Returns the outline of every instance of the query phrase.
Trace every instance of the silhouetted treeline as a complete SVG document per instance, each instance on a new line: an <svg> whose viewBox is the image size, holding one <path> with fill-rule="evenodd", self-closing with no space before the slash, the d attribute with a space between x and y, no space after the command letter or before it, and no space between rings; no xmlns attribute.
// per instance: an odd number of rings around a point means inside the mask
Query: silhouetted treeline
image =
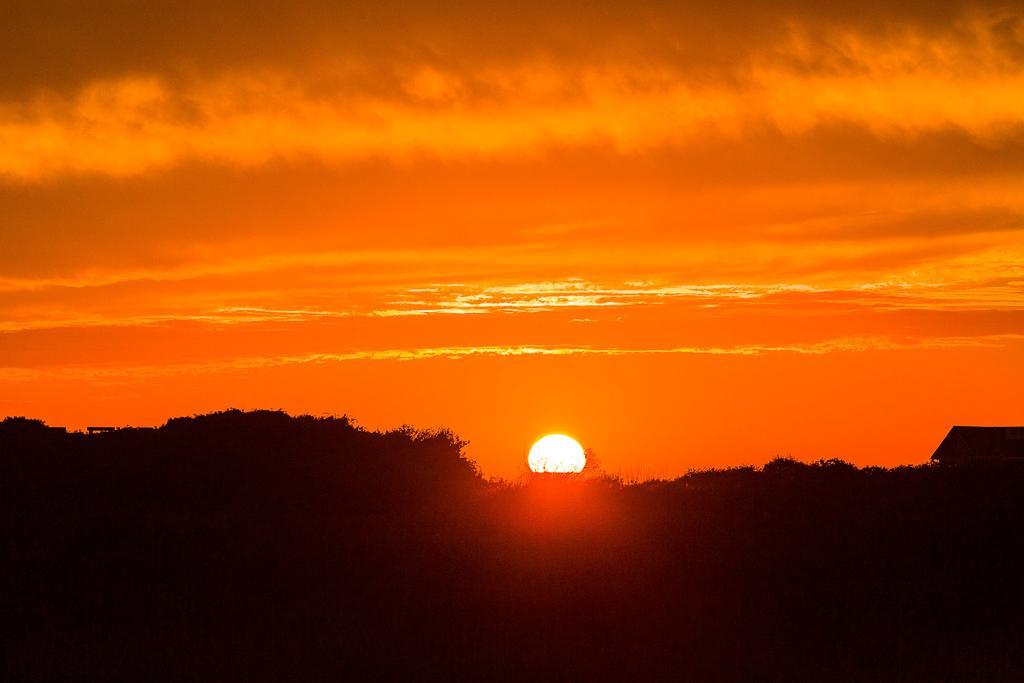
<svg viewBox="0 0 1024 683"><path fill-rule="evenodd" d="M230 412L172 420L157 430L132 429L92 435L62 433L30 419L0 421L0 481L2 680L203 680L438 679L677 680L1021 680L1024 670L1024 469L1014 466L855 468L838 460L806 465L781 459L760 467L694 473L676 480L626 486L610 478L537 477L523 485L487 483L463 456L464 443L449 432L366 432L344 418L289 417L281 412Z"/></svg>

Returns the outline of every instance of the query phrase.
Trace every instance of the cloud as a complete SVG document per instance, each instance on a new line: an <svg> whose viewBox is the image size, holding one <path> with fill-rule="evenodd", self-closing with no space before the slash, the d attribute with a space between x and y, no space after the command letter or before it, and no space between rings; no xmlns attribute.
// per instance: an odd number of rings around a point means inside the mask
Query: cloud
<svg viewBox="0 0 1024 683"><path fill-rule="evenodd" d="M211 72L246 65L289 64L306 67L330 57L343 62L373 63L384 88L390 85L389 71L428 60L443 68L467 64L499 65L538 55L570 62L657 58L698 74L716 73L772 48L795 26L806 27L807 41L830 40L837 31L901 38L907 28L922 33L954 33L966 43L977 39L965 19L984 24L995 35L994 50L1007 58L1020 57L1021 27L1014 4L1000 0L944 0L893 2L882 0L840 0L824 3L807 0L745 0L729 3L701 0L670 4L659 0L594 0L583 5L570 0L497 0L483 4L443 0L426 5L395 0L308 0L298 5L262 0L210 0L184 3L155 0L142 6L111 0L82 3L77 0L53 0L43 11L33 0L8 0L0 27L0 62L5 65L2 87L11 93L39 87L71 88L121 72Z"/></svg>
<svg viewBox="0 0 1024 683"><path fill-rule="evenodd" d="M791 354L817 356L835 353L860 353L876 351L901 351L925 349L996 348L1022 341L1024 335L995 335L987 337L947 337L907 342L884 337L861 337L833 339L811 344L767 345L702 346L659 348L629 348L578 346L563 347L538 345L522 346L445 347L371 350L336 353L231 358L222 360L154 365L119 365L115 367L60 367L38 368L0 367L0 382L83 381L101 384L131 384L156 378L243 372L285 367L356 362L410 362L432 360L456 361L476 357L655 356L678 355L721 356L760 356L768 354Z"/></svg>
<svg viewBox="0 0 1024 683"><path fill-rule="evenodd" d="M132 273L130 279L7 282L8 291L0 290L0 331L117 326L142 326L187 321L213 325L283 322L298 323L337 318L383 318L550 313L583 309L591 314L652 310L671 315L674 307L737 307L758 302L797 309L825 305L854 306L862 310L1023 310L1024 273L1014 252L1003 254L1001 261L989 256L945 260L933 267L887 279L812 284L808 282L742 283L603 282L576 278L558 281L500 283L445 283L405 287L401 282L409 278L399 270L390 281L379 273L376 286L367 284L357 272L355 282L346 268L354 255L318 254L309 258L280 259L272 265L248 263L203 270ZM318 290L301 278L319 263L332 268L314 277ZM399 269L415 257L394 254ZM253 289L254 285L271 277L279 284Z"/></svg>
<svg viewBox="0 0 1024 683"><path fill-rule="evenodd" d="M578 348L581 341L558 327L588 328L606 347L729 348L727 332L739 335L735 348L776 348L822 343L822 337L891 336L916 313L942 314L947 333L929 327L917 337L978 336L977 314L997 317L1004 333L1021 307L1021 263L1024 258L1024 30L1018 10L987 3L694 3L597 2L582 12L568 3L501 3L490 7L304 2L301 10L215 0L189 8L158 5L112 12L60 3L47 13L15 1L0 36L0 149L0 345L14 357L60 355L73 338L128 339L126 354L145 354L151 330L251 330L255 357L297 356L330 348L344 329L359 353L380 348L380 339L408 333L418 348ZM195 350L212 339L195 332Z"/></svg>
<svg viewBox="0 0 1024 683"><path fill-rule="evenodd" d="M26 95L0 106L0 174L19 181L39 181L67 174L135 175L197 161L254 167L276 160L309 158L338 163L378 158L404 162L422 157L448 159L531 155L566 146L606 145L627 155L665 146L697 145L703 138L740 139L768 128L799 137L840 121L878 136L916 136L954 130L993 144L1020 134L1024 126L1024 70L1011 44L1019 29L987 18L965 17L951 33L910 27L882 37L836 28L824 38L797 24L769 49L736 63L731 78L703 80L670 59L653 54L644 65L625 58L594 61L528 56L480 66L402 63L384 88L366 87L380 71L380 64L325 59L319 66L296 68L280 64L181 77L133 72L85 82L72 92Z"/></svg>

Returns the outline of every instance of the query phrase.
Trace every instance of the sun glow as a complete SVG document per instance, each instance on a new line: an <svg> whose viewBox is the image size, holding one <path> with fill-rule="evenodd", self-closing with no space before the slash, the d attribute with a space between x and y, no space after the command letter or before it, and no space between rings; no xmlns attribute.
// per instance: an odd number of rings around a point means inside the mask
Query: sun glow
<svg viewBox="0 0 1024 683"><path fill-rule="evenodd" d="M570 437L562 434L552 434L539 439L530 450L528 458L529 467L535 473L579 473L585 468L586 458L584 450L578 442Z"/></svg>

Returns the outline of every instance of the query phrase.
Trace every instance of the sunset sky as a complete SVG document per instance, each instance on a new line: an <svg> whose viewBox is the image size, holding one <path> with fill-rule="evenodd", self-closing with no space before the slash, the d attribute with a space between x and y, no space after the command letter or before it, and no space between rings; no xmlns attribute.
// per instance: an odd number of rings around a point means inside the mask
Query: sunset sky
<svg viewBox="0 0 1024 683"><path fill-rule="evenodd" d="M611 471L639 477L677 475L691 468L762 463L776 455L882 465L924 462L952 424L1024 424L1024 11L1019 3L855 1L393 3L385 2L7 2L0 16L0 415L25 415L63 426L160 424L169 417L234 407L350 415L367 428L448 426L465 438L486 475L512 477L523 471L531 442L550 431L572 434Z"/></svg>

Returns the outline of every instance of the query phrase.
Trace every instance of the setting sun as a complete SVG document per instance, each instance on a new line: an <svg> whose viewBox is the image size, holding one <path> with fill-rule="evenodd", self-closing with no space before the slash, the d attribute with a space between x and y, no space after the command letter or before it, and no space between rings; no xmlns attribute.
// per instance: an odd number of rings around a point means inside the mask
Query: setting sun
<svg viewBox="0 0 1024 683"><path fill-rule="evenodd" d="M536 441L529 452L528 460L531 471L538 473L578 473L584 469L586 462L585 452L581 445L571 437L561 434L550 434Z"/></svg>

